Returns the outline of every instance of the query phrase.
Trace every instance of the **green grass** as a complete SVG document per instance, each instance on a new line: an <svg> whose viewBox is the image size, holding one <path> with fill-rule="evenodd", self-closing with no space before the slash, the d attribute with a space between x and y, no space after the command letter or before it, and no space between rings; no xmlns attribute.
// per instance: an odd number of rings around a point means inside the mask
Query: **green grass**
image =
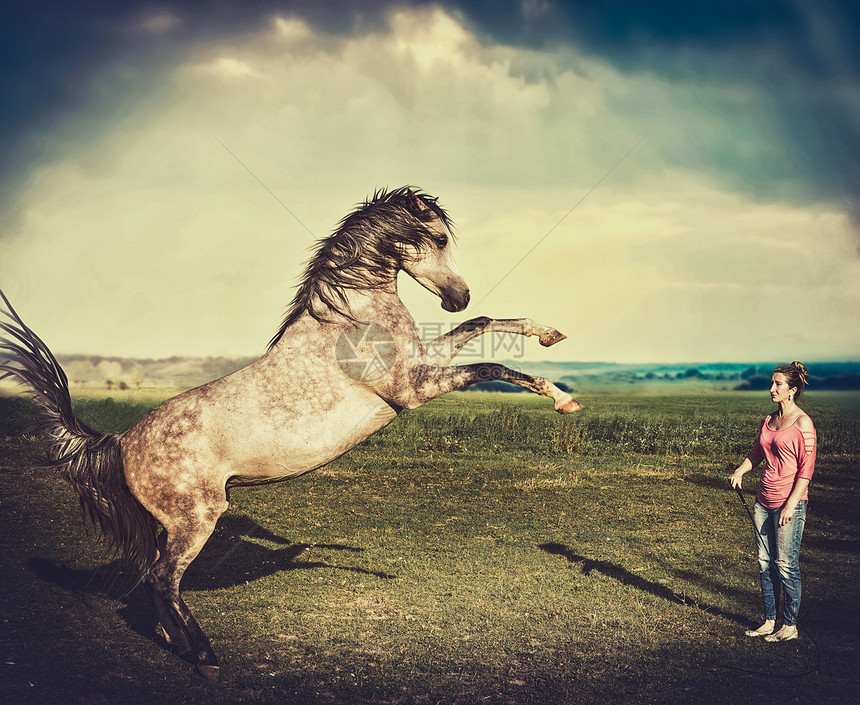
<svg viewBox="0 0 860 705"><path fill-rule="evenodd" d="M3 688L12 702L83 703L752 703L764 700L853 703L860 692L856 670L860 624L856 489L860 421L839 396L814 396L807 404L822 437L802 557L804 573L803 639L771 646L745 639L741 633L759 617L760 603L747 515L726 481L730 466L743 460L770 405L755 394L584 397L588 409L575 417L560 417L543 398L474 394L453 394L410 413L322 470L289 483L232 492L231 508L184 580L185 597L222 659L222 682L211 686L169 651L156 631L155 615L139 589L121 599L105 593L105 561L80 527L75 498L50 471L29 469L36 449L30 439L2 441L3 594ZM77 400L75 412L100 429L118 431L131 424L152 404Z"/></svg>

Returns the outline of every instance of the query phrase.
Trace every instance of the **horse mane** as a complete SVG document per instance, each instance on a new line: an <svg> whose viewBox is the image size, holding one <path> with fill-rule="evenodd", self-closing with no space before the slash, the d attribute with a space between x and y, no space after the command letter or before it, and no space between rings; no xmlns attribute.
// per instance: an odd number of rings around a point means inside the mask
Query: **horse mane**
<svg viewBox="0 0 860 705"><path fill-rule="evenodd" d="M316 242L314 255L310 259L293 300L279 329L268 345L270 351L293 323L305 312L320 322L332 322L316 306L317 301L324 309L354 320L348 311L345 289L373 288L395 276L401 265L405 247L423 248L432 244L434 233L422 225L438 218L450 232L453 224L446 211L438 203L436 199L408 185L394 190L379 189L341 220L333 234Z"/></svg>

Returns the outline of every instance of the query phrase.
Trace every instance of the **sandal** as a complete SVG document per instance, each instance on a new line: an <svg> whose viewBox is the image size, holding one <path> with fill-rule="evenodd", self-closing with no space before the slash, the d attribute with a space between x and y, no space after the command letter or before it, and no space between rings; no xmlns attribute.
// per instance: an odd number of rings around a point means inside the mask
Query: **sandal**
<svg viewBox="0 0 860 705"><path fill-rule="evenodd" d="M758 628L754 630L746 630L744 634L748 637L758 637L771 635L774 631L775 627L775 620L767 620Z"/></svg>
<svg viewBox="0 0 860 705"><path fill-rule="evenodd" d="M784 625L780 630L764 637L766 642L777 642L793 640L798 638L799 634L796 626L793 625L789 626Z"/></svg>

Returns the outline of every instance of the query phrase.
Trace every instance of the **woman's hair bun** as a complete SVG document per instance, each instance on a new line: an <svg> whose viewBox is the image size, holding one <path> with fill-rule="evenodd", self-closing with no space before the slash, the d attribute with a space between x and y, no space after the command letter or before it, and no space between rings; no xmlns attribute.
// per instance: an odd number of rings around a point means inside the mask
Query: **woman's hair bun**
<svg viewBox="0 0 860 705"><path fill-rule="evenodd" d="M808 385L809 376L807 368L802 363L798 361L793 361L792 365L796 370L798 375L802 381L804 385Z"/></svg>
<svg viewBox="0 0 860 705"><path fill-rule="evenodd" d="M779 373L785 375L790 386L797 388L796 398L800 398L803 394L805 386L808 384L809 376L807 369L801 362L796 361L789 365L782 365L775 368L773 373Z"/></svg>

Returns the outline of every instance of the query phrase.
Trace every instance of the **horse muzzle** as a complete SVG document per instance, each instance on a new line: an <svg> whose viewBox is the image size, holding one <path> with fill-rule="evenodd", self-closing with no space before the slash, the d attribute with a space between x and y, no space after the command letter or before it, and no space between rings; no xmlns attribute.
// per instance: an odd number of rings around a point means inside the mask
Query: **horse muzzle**
<svg viewBox="0 0 860 705"><path fill-rule="evenodd" d="M465 291L459 292L447 293L441 297L442 301L441 305L444 310L454 313L462 311L467 307L470 300L470 293L468 289L463 290Z"/></svg>

